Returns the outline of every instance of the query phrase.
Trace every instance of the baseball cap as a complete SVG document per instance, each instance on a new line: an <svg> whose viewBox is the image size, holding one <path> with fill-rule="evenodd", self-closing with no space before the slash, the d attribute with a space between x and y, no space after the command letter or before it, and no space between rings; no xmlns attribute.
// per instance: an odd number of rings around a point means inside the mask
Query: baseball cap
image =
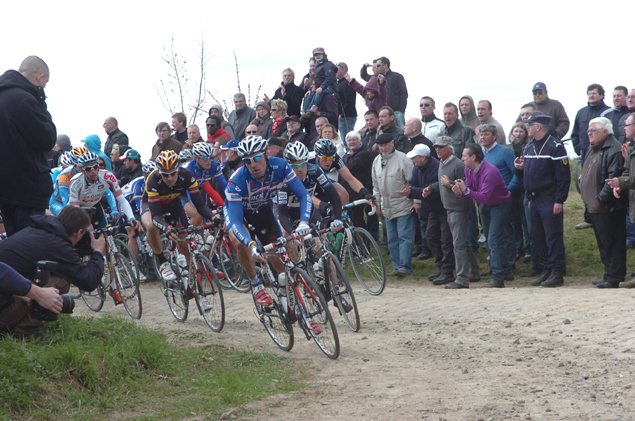
<svg viewBox="0 0 635 421"><path fill-rule="evenodd" d="M140 155L137 151L133 149L128 149L124 154L124 155L119 158L122 161L126 159L131 159L135 160L140 159Z"/></svg>
<svg viewBox="0 0 635 421"><path fill-rule="evenodd" d="M430 156L430 149L427 145L423 144L418 144L414 146L414 147L411 151L407 153L407 158L412 158L416 156Z"/></svg>

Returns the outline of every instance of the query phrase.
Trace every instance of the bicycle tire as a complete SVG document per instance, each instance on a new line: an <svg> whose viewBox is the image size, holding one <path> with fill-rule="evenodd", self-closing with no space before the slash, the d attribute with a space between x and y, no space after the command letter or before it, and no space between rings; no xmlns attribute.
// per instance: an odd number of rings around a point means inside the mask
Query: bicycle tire
<svg viewBox="0 0 635 421"><path fill-rule="evenodd" d="M174 281L172 286L168 285L159 270L157 270L157 274L162 284L163 293L168 303L170 310L177 321L182 323L186 321L189 309L189 300L187 294L187 290L184 285L184 281L181 276L179 271L174 269L179 265L172 261L174 256L170 255L168 259L175 274L177 279ZM157 269L161 267L156 260L156 256L153 256L153 263Z"/></svg>
<svg viewBox="0 0 635 421"><path fill-rule="evenodd" d="M115 259L114 270L116 283L125 308L130 317L137 320L141 318L142 312L142 302L139 287L139 282L128 260L120 253L115 253Z"/></svg>
<svg viewBox="0 0 635 421"><path fill-rule="evenodd" d="M102 280L100 280L97 287L94 291L90 292L86 291L80 289L80 294L82 299L90 310L94 312L99 312L102 308L104 304L106 298L106 294L104 286ZM104 270L108 270L107 268Z"/></svg>
<svg viewBox="0 0 635 421"><path fill-rule="evenodd" d="M340 352L340 346L338 333L334 322L325 299L317 286L305 271L299 268L293 268L290 273L296 285L294 289L295 299L295 309L298 320L307 334L312 338L322 352L330 359L337 359ZM310 324L309 320L316 322L321 328L321 332L317 334Z"/></svg>
<svg viewBox="0 0 635 421"><path fill-rule="evenodd" d="M225 237L224 237L221 242L217 243L215 253L221 265L222 270L225 275L225 279L232 288L241 293L248 293L251 289L249 282L244 282L245 278L244 270L238 259L238 253L233 243Z"/></svg>
<svg viewBox="0 0 635 421"><path fill-rule="evenodd" d="M196 275L196 280L197 290L194 295L197 306L201 315L209 327L215 332L219 332L223 329L225 320L225 310L223 294L217 278L215 268L207 257L201 254L192 255L193 262L192 266ZM206 299L211 306L210 308L204 310L204 304L203 299Z"/></svg>
<svg viewBox="0 0 635 421"><path fill-rule="evenodd" d="M364 289L370 294L376 296L382 293L386 284L386 270L380 248L369 232L362 228L356 227L352 227L352 241L348 246L349 256L353 270L358 280Z"/></svg>
<svg viewBox="0 0 635 421"><path fill-rule="evenodd" d="M134 268L136 273L136 279L140 279L141 269L137 259L133 254L129 247L127 246L126 242L128 238L127 234L120 233L115 235L115 243L117 247L118 252L123 255L123 257L129 260L130 266ZM125 236L125 242L123 239Z"/></svg>
<svg viewBox="0 0 635 421"><path fill-rule="evenodd" d="M271 280L268 281L269 286L265 286L266 291L272 297L273 301L272 306L262 306L256 303L255 298L252 296L257 313L260 321L264 326L266 331L277 346L282 350L288 352L294 347L294 333L292 325L287 313L284 309L273 289ZM251 283L250 288L251 291Z"/></svg>
<svg viewBox="0 0 635 421"><path fill-rule="evenodd" d="M338 310L340 314L345 320L350 328L355 332L359 331L361 326L359 313L354 294L346 274L338 259L329 251L324 257L324 266L323 271L325 277L331 277L330 271L325 269L329 266L329 262L332 261L335 267L336 275L338 279L339 287L335 288L335 282L331 281L326 283L330 285L330 294L333 300L333 304ZM347 314L339 297L343 297L353 308Z"/></svg>

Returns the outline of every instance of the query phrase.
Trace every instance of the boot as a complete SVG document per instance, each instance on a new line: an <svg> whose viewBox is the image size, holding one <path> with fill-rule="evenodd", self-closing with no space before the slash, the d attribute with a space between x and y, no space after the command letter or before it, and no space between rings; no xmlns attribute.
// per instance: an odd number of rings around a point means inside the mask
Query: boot
<svg viewBox="0 0 635 421"><path fill-rule="evenodd" d="M551 274L551 271L548 269L544 269L539 278L531 283L531 286L539 286L549 278Z"/></svg>
<svg viewBox="0 0 635 421"><path fill-rule="evenodd" d="M560 270L552 270L551 274L548 279L541 284L542 287L553 287L562 286L564 283L564 281L562 273Z"/></svg>

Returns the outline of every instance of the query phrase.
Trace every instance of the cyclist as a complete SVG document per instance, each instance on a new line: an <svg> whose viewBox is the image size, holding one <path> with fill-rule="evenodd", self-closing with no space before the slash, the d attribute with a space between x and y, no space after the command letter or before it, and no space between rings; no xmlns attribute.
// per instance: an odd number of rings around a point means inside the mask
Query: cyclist
<svg viewBox="0 0 635 421"><path fill-rule="evenodd" d="M178 157L179 165L181 165L189 163L193 158L193 156L192 149L183 149L179 152Z"/></svg>
<svg viewBox="0 0 635 421"><path fill-rule="evenodd" d="M71 151L65 151L60 158L60 165L52 169L51 170L51 175L52 181L54 185L58 175L65 169L75 164L73 160Z"/></svg>
<svg viewBox="0 0 635 421"><path fill-rule="evenodd" d="M323 205L332 206L334 217L330 227L332 231L336 232L344 228L341 219L342 206L340 198L331 181L317 165L308 163L309 151L305 145L299 142L292 142L287 145L284 151L284 157L309 193L313 194L316 190L322 190L325 201L320 203L319 208ZM278 194L278 202L279 220L286 234L293 231L294 226L300 218L299 199L285 184ZM320 227L321 223L320 212L314 206L311 216L310 222ZM354 308L340 295L340 300L346 312L350 312ZM297 260L297 250L293 247L287 248L291 257ZM316 253L320 256L322 251L316 246ZM330 277L337 284L338 280L336 276ZM331 269L331 273L336 274L334 264ZM335 288L339 288L338 284Z"/></svg>
<svg viewBox="0 0 635 421"><path fill-rule="evenodd" d="M85 152L78 160L78 164L82 172L75 175L72 179L70 185L69 204L74 206L93 207L97 210L92 217L93 226L103 229L106 225L106 217L101 203L101 199L105 194L107 190L111 190L119 205L134 228L138 228L138 223L135 218L130 206L122 194L115 176L112 172L100 169L98 157L94 152ZM117 209L115 204L113 211Z"/></svg>
<svg viewBox="0 0 635 421"><path fill-rule="evenodd" d="M257 275L255 268L255 260L266 263L259 255L257 245L248 232L246 225L250 224L254 227L256 236L265 246L281 236L282 229L272 211L272 200L285 182L289 188L299 199L300 218L295 233L301 236L310 233L309 223L312 208L310 195L289 165L281 158L265 156L269 143L260 136L250 135L243 139L237 147L237 152L245 164L232 175L226 191L227 199L225 216L227 226L231 227L230 236L237 248L239 260L251 284L256 303L260 305L272 305L272 300ZM272 256L271 263L278 273L283 273L285 268L277 256Z"/></svg>
<svg viewBox="0 0 635 421"><path fill-rule="evenodd" d="M159 270L164 280L168 282L176 280L176 276L163 253L162 242L160 236L160 230L164 230L172 240L179 241L172 226L180 222L184 227L189 225L180 198L181 194L187 191L193 204L200 215L209 220L215 218L211 210L205 205L202 197L199 192L199 186L193 173L187 169L178 166L178 156L174 151L168 150L160 153L156 159L157 170L153 171L147 178L145 189L141 204L141 220L147 231L147 239L160 266ZM189 251L186 244L178 243L179 249L189 261ZM169 214L169 222L165 220L162 215Z"/></svg>
<svg viewBox="0 0 635 421"><path fill-rule="evenodd" d="M327 139L320 139L315 143L314 148L316 156L316 164L326 173L330 172L334 168L342 179L348 182L353 191L357 192L362 197L367 200L372 200L372 194L363 185L358 179L353 176L342 159L337 153L337 148L331 140ZM342 200L343 203L348 203L348 194L344 188L338 183L334 183Z"/></svg>
<svg viewBox="0 0 635 421"><path fill-rule="evenodd" d="M221 189L225 190L227 186L226 180L218 163L212 159L213 152L213 148L209 143L200 142L194 144L193 148L190 150L193 154L193 159L186 164L180 165L193 173L199 185L215 204L221 206L225 205L223 199L210 183L211 179L216 179ZM185 210L190 219L191 225L202 225L202 218L193 206L188 200L184 205Z"/></svg>

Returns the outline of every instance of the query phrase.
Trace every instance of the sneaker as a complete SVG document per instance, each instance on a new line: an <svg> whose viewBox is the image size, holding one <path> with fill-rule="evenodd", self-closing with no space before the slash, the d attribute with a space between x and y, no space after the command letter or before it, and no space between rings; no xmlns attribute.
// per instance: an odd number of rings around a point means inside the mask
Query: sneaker
<svg viewBox="0 0 635 421"><path fill-rule="evenodd" d="M587 229L592 227L592 224L585 221L583 221L583 222L576 225L575 228L577 230L582 230Z"/></svg>
<svg viewBox="0 0 635 421"><path fill-rule="evenodd" d="M225 276L224 272L220 271L221 270L216 269L216 275L219 280L224 278Z"/></svg>
<svg viewBox="0 0 635 421"><path fill-rule="evenodd" d="M315 335L318 335L322 333L322 329L321 326L314 321L313 320L309 320L309 323L312 330Z"/></svg>
<svg viewBox="0 0 635 421"><path fill-rule="evenodd" d="M146 281L147 279L147 278L144 274L140 273L139 276L139 281L142 282Z"/></svg>
<svg viewBox="0 0 635 421"><path fill-rule="evenodd" d="M203 311L206 312L212 309L213 309L213 304L209 302L209 300L205 297L201 297L200 301L200 305Z"/></svg>
<svg viewBox="0 0 635 421"><path fill-rule="evenodd" d="M268 306L272 305L273 301L271 297L265 290L263 285L259 285L259 286L254 288L254 298L257 304L263 306Z"/></svg>
<svg viewBox="0 0 635 421"><path fill-rule="evenodd" d="M160 267L159 271L160 271L162 278L167 282L174 281L176 280L176 276L171 267L170 263L168 262L164 262Z"/></svg>

